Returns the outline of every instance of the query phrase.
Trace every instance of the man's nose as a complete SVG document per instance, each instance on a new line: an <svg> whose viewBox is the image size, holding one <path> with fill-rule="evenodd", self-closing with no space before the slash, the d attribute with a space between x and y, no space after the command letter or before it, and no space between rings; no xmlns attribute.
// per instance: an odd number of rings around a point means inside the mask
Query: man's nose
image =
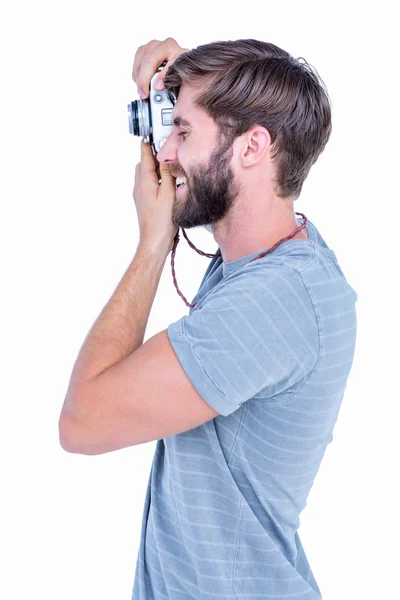
<svg viewBox="0 0 400 600"><path fill-rule="evenodd" d="M164 163L177 162L177 146L173 141L173 137L171 133L166 139L164 143L157 154L157 159L159 163Z"/></svg>

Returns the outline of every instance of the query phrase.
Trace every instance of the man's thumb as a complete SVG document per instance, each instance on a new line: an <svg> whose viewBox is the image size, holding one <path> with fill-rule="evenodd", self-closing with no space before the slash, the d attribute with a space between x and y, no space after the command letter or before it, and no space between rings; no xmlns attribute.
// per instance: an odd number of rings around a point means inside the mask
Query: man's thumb
<svg viewBox="0 0 400 600"><path fill-rule="evenodd" d="M171 173L169 166L165 164L160 164L161 185L162 185L169 188L175 188L175 179Z"/></svg>

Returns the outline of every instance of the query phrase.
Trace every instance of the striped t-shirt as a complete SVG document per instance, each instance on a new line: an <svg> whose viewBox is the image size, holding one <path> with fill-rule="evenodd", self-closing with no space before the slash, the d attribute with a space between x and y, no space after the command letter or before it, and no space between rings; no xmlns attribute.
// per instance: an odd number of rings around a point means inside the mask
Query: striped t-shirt
<svg viewBox="0 0 400 600"><path fill-rule="evenodd" d="M356 293L346 280L335 256L312 223L307 222L308 240L288 240L265 257L249 263L260 251L225 264L220 256L211 260L193 302L199 302L188 314L167 327L169 339L186 374L198 392L220 415L198 427L157 441L145 499L141 536L132 600L316 600L322 597L298 534L299 518L332 435L354 356L356 333Z"/></svg>

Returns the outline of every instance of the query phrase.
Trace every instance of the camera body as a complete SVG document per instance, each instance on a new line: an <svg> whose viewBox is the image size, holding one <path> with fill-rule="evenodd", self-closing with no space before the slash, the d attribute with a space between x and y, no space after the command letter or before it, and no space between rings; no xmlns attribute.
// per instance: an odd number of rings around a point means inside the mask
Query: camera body
<svg viewBox="0 0 400 600"><path fill-rule="evenodd" d="M168 136L172 130L172 119L171 115L173 107L173 103L169 99L166 88L157 91L154 87L154 83L163 66L162 64L157 70L150 83L150 91L148 99L132 101L128 106L128 116L129 132L136 136L144 137L145 141L149 141L154 157L158 153Z"/></svg>

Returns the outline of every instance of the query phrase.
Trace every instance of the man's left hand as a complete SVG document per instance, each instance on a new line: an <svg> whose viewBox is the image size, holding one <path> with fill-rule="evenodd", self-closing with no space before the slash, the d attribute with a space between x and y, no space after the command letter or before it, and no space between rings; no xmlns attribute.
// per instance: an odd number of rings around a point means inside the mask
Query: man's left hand
<svg viewBox="0 0 400 600"><path fill-rule="evenodd" d="M141 140L141 161L136 165L133 195L138 216L140 235L140 245L147 245L153 248L157 247L164 248L168 254L172 249L174 238L179 228L175 227L172 221L172 210L176 195L175 180L170 171L169 166L164 163L160 164L153 155L150 144ZM156 173L158 169L161 177ZM159 178L162 179L159 185Z"/></svg>

